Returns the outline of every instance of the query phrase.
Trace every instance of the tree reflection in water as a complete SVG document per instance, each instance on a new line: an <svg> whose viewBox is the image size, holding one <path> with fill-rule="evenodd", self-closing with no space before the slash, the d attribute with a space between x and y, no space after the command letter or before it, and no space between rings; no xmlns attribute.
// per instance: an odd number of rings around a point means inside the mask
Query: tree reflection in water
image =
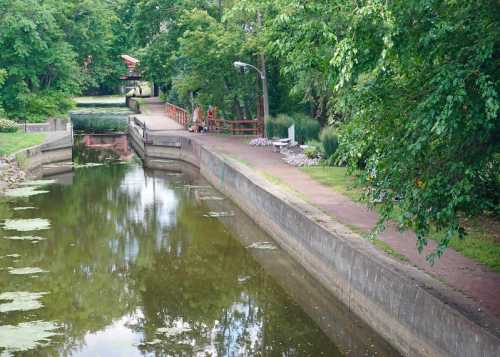
<svg viewBox="0 0 500 357"><path fill-rule="evenodd" d="M48 194L4 202L0 213L20 218L44 218L50 220L51 228L41 234L47 239L36 244L26 241L0 240L0 256L16 253L21 255L17 262L0 259L0 267L38 267L50 272L36 276L12 276L5 270L0 270L0 291L49 292L41 298L44 307L31 311L16 311L0 314L0 325L15 325L29 321L48 321L60 324L60 335L51 338L47 346L24 352L22 356L61 355L137 355L176 356L209 355L216 356L259 355L302 356L341 355L339 350L320 329L260 265L218 219L203 217L209 212L208 201L195 200L200 191L195 187L206 185L199 176L148 171L132 160L130 164L112 164L74 170L73 183L69 185L55 184L48 186ZM78 145L77 159L81 163L111 156L101 153L95 154ZM34 206L35 210L13 211L17 206ZM208 197L221 195L209 188L203 188ZM234 210L228 202L218 204L226 210ZM0 238L13 233L0 229ZM106 163L121 159L119 155Z"/></svg>

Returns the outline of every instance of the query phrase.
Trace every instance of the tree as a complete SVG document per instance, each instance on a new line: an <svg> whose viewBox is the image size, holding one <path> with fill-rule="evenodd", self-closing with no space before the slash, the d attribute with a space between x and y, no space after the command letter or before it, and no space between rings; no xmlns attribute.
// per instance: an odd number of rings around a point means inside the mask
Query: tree
<svg viewBox="0 0 500 357"><path fill-rule="evenodd" d="M115 83L119 76L116 70L117 65L121 64L120 53L115 52L113 46L122 47L114 41L114 35L113 30L121 30L113 26L119 21L115 12L119 7L120 3L110 2L99 0L86 0L82 1L73 0L62 2L55 0L51 0L51 7L59 9L56 14L57 21L65 36L65 41L70 44L76 54L78 63L80 67L82 76L82 89L89 93L98 93L105 82Z"/></svg>
<svg viewBox="0 0 500 357"><path fill-rule="evenodd" d="M0 24L0 67L7 69L7 75L5 83L0 92L2 103L9 116L16 117L24 117L34 121L39 120L46 115L54 114L68 107L67 95L78 91L80 87L79 70L76 60L76 56L70 45L64 41L64 34L58 25L54 15L55 10L47 5L33 0L22 1L18 0L1 0L0 5L0 13L2 17Z"/></svg>
<svg viewBox="0 0 500 357"><path fill-rule="evenodd" d="M464 2L433 1L383 2L372 0L358 2L317 0L310 2L276 0L280 11L269 26L272 51L285 63L281 71L295 79L295 90L305 93L323 93L319 98L326 97L331 121L335 122L341 135L338 161L349 165L353 172L357 171L362 184L367 187L366 198L370 203L382 199L379 230L388 219L397 218L401 229L412 228L417 233L419 250L426 244L426 236L433 230L444 231L445 235L430 260L442 255L451 238L464 235L460 217L487 212L498 214L500 201L498 193L500 188L498 99L499 77L499 39L498 1Z"/></svg>

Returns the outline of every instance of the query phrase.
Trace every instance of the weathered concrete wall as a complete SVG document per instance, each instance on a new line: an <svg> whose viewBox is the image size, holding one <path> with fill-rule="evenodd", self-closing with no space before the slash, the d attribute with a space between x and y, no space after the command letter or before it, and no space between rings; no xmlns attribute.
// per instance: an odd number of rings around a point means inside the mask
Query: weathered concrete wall
<svg viewBox="0 0 500 357"><path fill-rule="evenodd" d="M126 106L127 106L132 110L137 113L140 113L140 105L138 100L136 99L138 98L130 97L126 97Z"/></svg>
<svg viewBox="0 0 500 357"><path fill-rule="evenodd" d="M277 189L244 165L207 150L192 138L179 135L151 135L146 132L143 153L146 166L161 168L163 160L183 160L199 167L203 176L235 202L267 232L310 273L347 305L349 309L359 316L406 356L500 356L500 325L497 320L477 316L468 308L466 300L459 294L454 292L415 269L404 265L383 255L370 244L314 207L296 197ZM140 142L144 138L138 137L131 142ZM131 130L132 136L139 131Z"/></svg>
<svg viewBox="0 0 500 357"><path fill-rule="evenodd" d="M69 125L70 122L68 118L49 118L43 123L33 123L19 124L17 125L20 131L29 132L40 132L59 131L63 131L70 130Z"/></svg>
<svg viewBox="0 0 500 357"><path fill-rule="evenodd" d="M43 144L22 150L17 152L13 155L18 163L19 167L29 176L40 176L41 174L42 165L64 161L72 161L72 155L73 137L71 131L66 131L68 132L58 134L54 139Z"/></svg>

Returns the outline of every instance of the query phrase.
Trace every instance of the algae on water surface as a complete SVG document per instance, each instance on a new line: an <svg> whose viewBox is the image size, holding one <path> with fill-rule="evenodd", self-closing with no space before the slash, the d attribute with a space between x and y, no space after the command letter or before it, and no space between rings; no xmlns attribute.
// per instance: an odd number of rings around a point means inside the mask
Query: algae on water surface
<svg viewBox="0 0 500 357"><path fill-rule="evenodd" d="M36 293L32 292L18 291L20 292L6 292L0 294L0 301L10 301L5 303L0 303L0 313L3 313L13 311L25 311L38 309L44 306L39 300L42 297L48 293L46 292L40 292Z"/></svg>
<svg viewBox="0 0 500 357"><path fill-rule="evenodd" d="M46 230L50 228L50 223L47 219L37 218L30 219L6 219L2 227L6 230L27 231Z"/></svg>

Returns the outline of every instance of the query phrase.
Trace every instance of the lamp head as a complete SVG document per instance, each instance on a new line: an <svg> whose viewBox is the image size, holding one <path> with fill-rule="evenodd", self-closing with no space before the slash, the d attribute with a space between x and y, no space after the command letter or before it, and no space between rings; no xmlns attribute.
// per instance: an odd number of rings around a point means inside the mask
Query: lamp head
<svg viewBox="0 0 500 357"><path fill-rule="evenodd" d="M243 68L247 66L247 64L239 61L235 61L233 64L234 67L237 68Z"/></svg>

